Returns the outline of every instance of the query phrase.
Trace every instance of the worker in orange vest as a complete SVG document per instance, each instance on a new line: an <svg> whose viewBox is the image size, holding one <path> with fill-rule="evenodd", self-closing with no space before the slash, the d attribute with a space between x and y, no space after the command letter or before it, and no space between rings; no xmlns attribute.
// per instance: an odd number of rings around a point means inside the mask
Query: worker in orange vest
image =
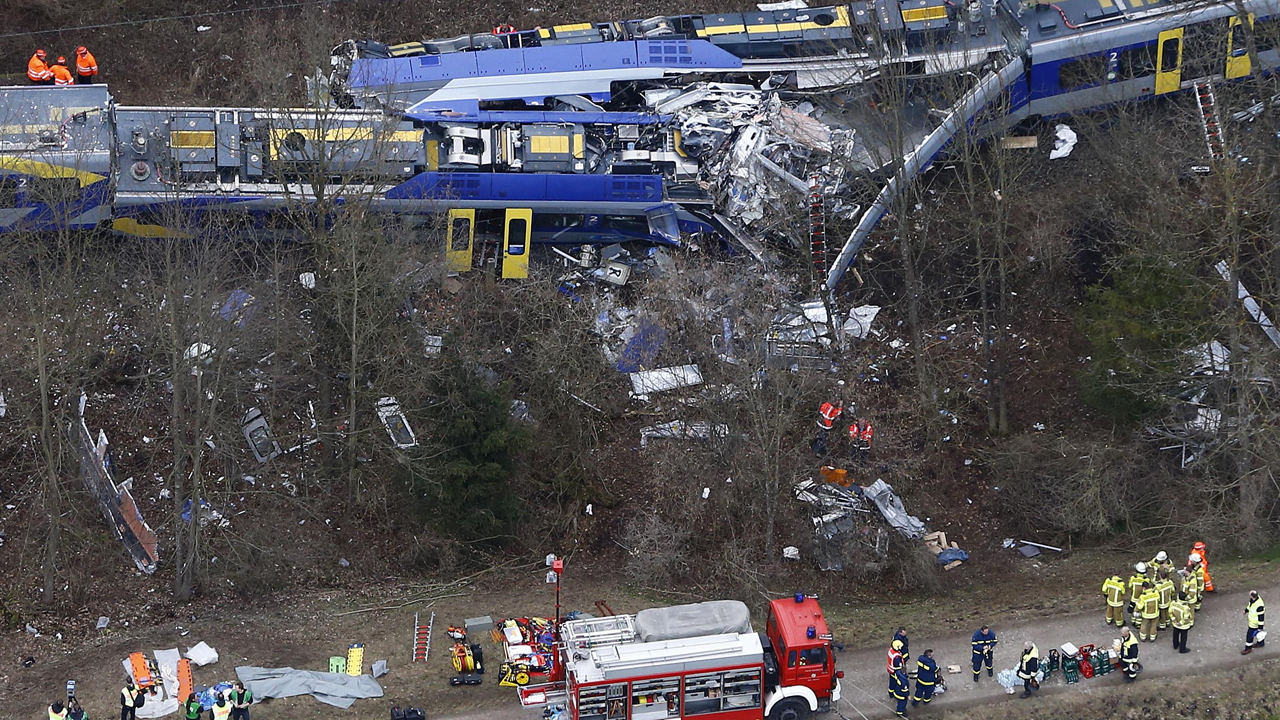
<svg viewBox="0 0 1280 720"><path fill-rule="evenodd" d="M1198 541L1194 544L1191 552L1200 556L1200 569L1202 574L1203 588L1203 592L1213 592L1214 588L1208 568L1207 548L1203 541ZM1186 567L1190 568L1192 564L1189 558Z"/></svg>
<svg viewBox="0 0 1280 720"><path fill-rule="evenodd" d="M821 456L827 453L829 434L835 423L843 412L843 391L844 381L838 381L838 385L841 389L840 394L834 402L824 402L819 409L819 417L817 421L819 433L813 442L813 449L816 455Z"/></svg>
<svg viewBox="0 0 1280 720"><path fill-rule="evenodd" d="M861 428L858 420L854 419L847 429L849 445L849 452L851 457L857 457L860 446Z"/></svg>
<svg viewBox="0 0 1280 720"><path fill-rule="evenodd" d="M872 425L869 420L864 420L862 424L861 439L861 450L864 456L871 450L872 446L874 430Z"/></svg>
<svg viewBox="0 0 1280 720"><path fill-rule="evenodd" d="M78 83L83 84L93 84L99 71L96 59L87 49L84 45L76 48L76 78Z"/></svg>
<svg viewBox="0 0 1280 720"><path fill-rule="evenodd" d="M47 55L45 49L37 49L29 61L28 66L27 75L31 83L45 85L52 84L54 75L46 63Z"/></svg>
<svg viewBox="0 0 1280 720"><path fill-rule="evenodd" d="M54 79L54 85L59 86L69 86L74 85L75 80L67 66L67 62L65 57L59 56L55 65L51 66L50 70L52 71Z"/></svg>

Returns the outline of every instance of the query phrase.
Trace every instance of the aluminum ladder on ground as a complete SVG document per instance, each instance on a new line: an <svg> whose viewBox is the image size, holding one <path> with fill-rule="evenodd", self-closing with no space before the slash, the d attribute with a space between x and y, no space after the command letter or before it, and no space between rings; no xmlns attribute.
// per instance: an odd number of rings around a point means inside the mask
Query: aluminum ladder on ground
<svg viewBox="0 0 1280 720"><path fill-rule="evenodd" d="M824 284L826 292L834 292L844 274L857 256L872 231L892 205L933 161L957 132L993 101L998 101L1003 91L1023 75L1025 64L1021 56L1009 58L1007 63L989 72L952 107L940 125L931 132L911 151L904 156L898 170L888 181L864 212L843 246L832 262Z"/></svg>
<svg viewBox="0 0 1280 720"><path fill-rule="evenodd" d="M415 612L412 661L426 661L429 655L430 646L435 614L433 610L429 618L428 624L424 626L420 624L419 614Z"/></svg>
<svg viewBox="0 0 1280 720"><path fill-rule="evenodd" d="M1222 161L1225 157L1221 120L1214 91L1211 83L1204 80L1196 82L1194 87L1200 111L1201 122L1210 158L1214 161Z"/></svg>
<svg viewBox="0 0 1280 720"><path fill-rule="evenodd" d="M823 277L827 271L825 221L825 205L820 176L816 173L810 176L808 197L809 207L809 235L811 251L811 258L816 272Z"/></svg>

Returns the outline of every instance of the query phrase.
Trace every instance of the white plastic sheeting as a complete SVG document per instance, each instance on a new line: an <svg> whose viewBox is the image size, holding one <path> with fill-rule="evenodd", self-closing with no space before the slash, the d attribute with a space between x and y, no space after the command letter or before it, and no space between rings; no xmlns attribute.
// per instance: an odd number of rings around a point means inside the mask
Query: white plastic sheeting
<svg viewBox="0 0 1280 720"><path fill-rule="evenodd" d="M185 655L195 666L201 666L216 663L219 658L217 651L202 640L195 646L188 648Z"/></svg>
<svg viewBox="0 0 1280 720"><path fill-rule="evenodd" d="M1058 124L1055 129L1055 142L1054 147L1049 156L1051 160L1063 158L1070 155L1078 140L1077 134L1068 126L1064 124Z"/></svg>
<svg viewBox="0 0 1280 720"><path fill-rule="evenodd" d="M646 395L652 393L668 391L702 384L703 380L700 370L697 365L683 365L629 373L633 393L637 395Z"/></svg>

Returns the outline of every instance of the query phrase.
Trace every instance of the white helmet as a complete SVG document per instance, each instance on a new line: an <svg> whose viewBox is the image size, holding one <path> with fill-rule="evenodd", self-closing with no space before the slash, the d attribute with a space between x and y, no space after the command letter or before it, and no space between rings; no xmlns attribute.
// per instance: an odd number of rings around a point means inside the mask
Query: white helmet
<svg viewBox="0 0 1280 720"><path fill-rule="evenodd" d="M1135 566L1135 570L1139 573L1145 573L1147 568L1146 564L1143 562L1138 562Z"/></svg>
<svg viewBox="0 0 1280 720"><path fill-rule="evenodd" d="M1165 551L1159 551L1154 559L1158 562L1165 562L1167 559L1167 555Z"/></svg>
<svg viewBox="0 0 1280 720"><path fill-rule="evenodd" d="M1202 559L1199 553L1190 553L1189 560L1194 563L1198 563L1202 561Z"/></svg>

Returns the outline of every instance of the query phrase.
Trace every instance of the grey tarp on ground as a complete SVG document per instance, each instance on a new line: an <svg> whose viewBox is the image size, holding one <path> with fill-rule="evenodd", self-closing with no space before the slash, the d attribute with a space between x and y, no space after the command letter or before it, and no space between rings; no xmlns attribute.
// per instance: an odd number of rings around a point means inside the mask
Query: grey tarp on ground
<svg viewBox="0 0 1280 720"><path fill-rule="evenodd" d="M900 499L893 491L892 487L885 483L881 479L877 479L872 485L864 489L865 496L871 499L879 509L886 521L904 535L910 538L917 539L923 537L925 530L925 524L916 517L908 515Z"/></svg>
<svg viewBox="0 0 1280 720"><path fill-rule="evenodd" d="M720 600L662 608L645 609L637 613L635 623L638 636L642 642L649 642L712 635L735 633L743 634L752 632L750 613L746 605L740 601Z"/></svg>
<svg viewBox="0 0 1280 720"><path fill-rule="evenodd" d="M381 686L371 675L350 676L345 674L281 668L265 668L250 666L238 666L236 670L237 677L257 700L269 698L281 698L310 694L321 702L344 709L348 708L358 699L380 697L384 695Z"/></svg>

